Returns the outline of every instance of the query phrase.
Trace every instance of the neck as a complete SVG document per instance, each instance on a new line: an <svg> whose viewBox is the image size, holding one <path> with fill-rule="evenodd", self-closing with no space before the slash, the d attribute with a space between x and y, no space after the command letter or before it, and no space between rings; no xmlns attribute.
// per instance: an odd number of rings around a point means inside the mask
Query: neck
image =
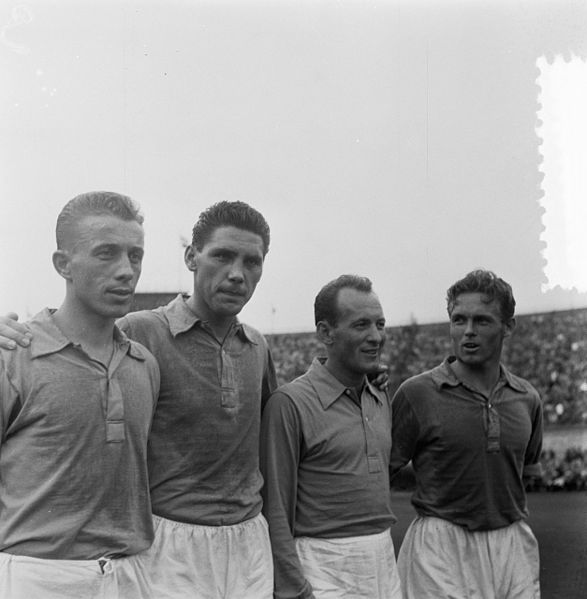
<svg viewBox="0 0 587 599"><path fill-rule="evenodd" d="M347 387L356 389L359 397L363 386L364 378L364 374L350 372L341 368L329 359L328 358L324 364L325 368L340 382Z"/></svg>
<svg viewBox="0 0 587 599"><path fill-rule="evenodd" d="M218 340L221 341L225 338L235 320L235 317L231 315L225 316L224 315L220 316L210 312L198 304L196 297L193 295L186 300L186 304L193 313L207 323Z"/></svg>
<svg viewBox="0 0 587 599"><path fill-rule="evenodd" d="M458 378L486 394L490 393L498 382L500 374L500 367L499 363L495 364L489 364L483 365L478 368L473 368L456 359L451 365Z"/></svg>
<svg viewBox="0 0 587 599"><path fill-rule="evenodd" d="M54 315L55 322L62 332L73 342L81 345L87 353L107 363L112 353L115 318L98 315L94 313L90 313L71 303L66 300Z"/></svg>

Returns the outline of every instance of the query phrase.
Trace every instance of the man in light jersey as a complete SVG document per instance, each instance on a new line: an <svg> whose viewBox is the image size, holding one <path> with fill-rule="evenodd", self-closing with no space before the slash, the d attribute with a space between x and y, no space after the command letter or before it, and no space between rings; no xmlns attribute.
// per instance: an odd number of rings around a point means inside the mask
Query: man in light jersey
<svg viewBox="0 0 587 599"><path fill-rule="evenodd" d="M0 351L0 597L15 599L143 599L151 593L135 556L149 547L153 539L147 468L147 440L159 388L159 369L153 356L141 345L128 339L115 325L115 319L129 312L143 257L143 220L136 205L126 196L110 192L91 192L74 198L62 209L56 224L57 249L52 256L55 269L65 281L65 299L57 310L45 309L27 323L34 337L28 347Z"/></svg>

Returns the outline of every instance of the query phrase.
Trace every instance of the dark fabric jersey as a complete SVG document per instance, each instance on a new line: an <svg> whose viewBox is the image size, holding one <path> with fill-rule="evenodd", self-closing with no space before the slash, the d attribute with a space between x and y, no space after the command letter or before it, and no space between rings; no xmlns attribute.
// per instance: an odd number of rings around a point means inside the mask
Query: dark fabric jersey
<svg viewBox="0 0 587 599"><path fill-rule="evenodd" d="M459 380L452 369L449 359L438 367L408 380L401 385L393 399L393 444L391 464L393 475L412 459L418 485L411 501L420 515L440 517L471 530L490 530L506 526L527 516L526 497L522 478L524 470L538 464L542 441L542 405L537 392L528 382L511 374L502 365L500 380L489 397Z"/></svg>
<svg viewBox="0 0 587 599"><path fill-rule="evenodd" d="M261 442L261 461L264 478L264 512L269 524L275 565L276 597L302 597L308 589L296 552L294 538L299 536L337 538L375 534L385 530L396 520L391 508L389 477L389 463L391 447L391 408L388 396L365 381L360 401L319 362L315 360L306 374L276 391L268 402L263 415Z"/></svg>

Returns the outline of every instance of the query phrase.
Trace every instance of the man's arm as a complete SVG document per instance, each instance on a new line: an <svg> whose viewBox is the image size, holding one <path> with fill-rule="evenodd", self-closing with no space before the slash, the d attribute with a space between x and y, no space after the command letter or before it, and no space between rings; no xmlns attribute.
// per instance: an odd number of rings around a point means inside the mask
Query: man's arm
<svg viewBox="0 0 587 599"><path fill-rule="evenodd" d="M263 496L263 511L269 525L274 563L275 599L309 599L314 598L310 584L306 580L296 550L293 533L294 529L297 497L297 480L302 435L298 415L290 398L282 392L278 391L272 395L263 412L261 431L260 464L264 479Z"/></svg>
<svg viewBox="0 0 587 599"><path fill-rule="evenodd" d="M266 350L266 361L263 375L262 386L262 394L261 409L263 410L272 393L277 389L277 380L275 367L269 347L267 345Z"/></svg>
<svg viewBox="0 0 587 599"><path fill-rule="evenodd" d="M403 387L400 387L392 399L392 446L389 471L390 471L390 480L413 458L418 440L419 434L419 424L413 409L408 399Z"/></svg>
<svg viewBox="0 0 587 599"><path fill-rule="evenodd" d="M537 398L532 417L532 433L528 445L526 449L523 474L524 478L538 477L542 475L542 467L540 461L539 462L542 448L543 430L543 409L541 400Z"/></svg>
<svg viewBox="0 0 587 599"><path fill-rule="evenodd" d="M4 316L0 316L0 347L4 349L15 349L17 344L23 347L27 347L30 343L32 335L26 325L17 322L18 320L18 315L13 312L9 312Z"/></svg>
<svg viewBox="0 0 587 599"><path fill-rule="evenodd" d="M0 354L0 451L5 439L7 430L11 423L17 416L21 406L20 394L16 384L10 377L9 369L4 356Z"/></svg>

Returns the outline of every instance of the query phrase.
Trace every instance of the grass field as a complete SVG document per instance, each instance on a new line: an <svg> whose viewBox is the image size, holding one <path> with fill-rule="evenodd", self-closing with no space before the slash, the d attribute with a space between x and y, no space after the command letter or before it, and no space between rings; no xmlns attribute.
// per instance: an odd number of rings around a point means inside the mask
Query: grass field
<svg viewBox="0 0 587 599"><path fill-rule="evenodd" d="M587 492L561 492L559 493L533 493L528 496L530 514L529 523L540 544L542 599L587 599ZM415 513L409 501L409 492L397 491L393 493L393 503L398 522L391 530L396 550L399 548L405 532Z"/></svg>

